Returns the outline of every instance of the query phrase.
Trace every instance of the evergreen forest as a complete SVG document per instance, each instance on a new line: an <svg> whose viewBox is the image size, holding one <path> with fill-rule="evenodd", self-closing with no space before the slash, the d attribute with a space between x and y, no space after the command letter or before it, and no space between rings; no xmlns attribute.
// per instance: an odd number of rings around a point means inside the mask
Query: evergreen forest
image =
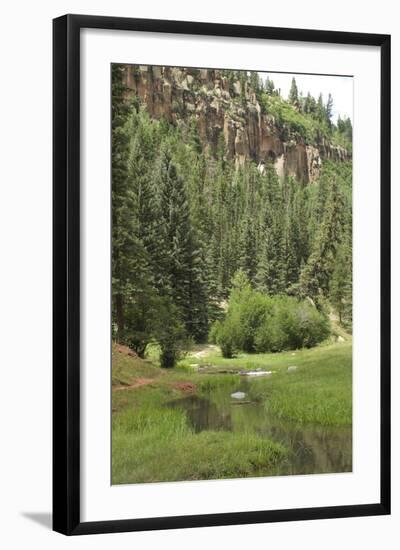
<svg viewBox="0 0 400 550"><path fill-rule="evenodd" d="M352 160L338 161L323 159L318 179L311 183L288 177L280 179L271 160L262 170L251 158L240 165L228 157L222 131L214 149L201 141L193 115L178 125L151 117L144 103L126 93L120 65L112 65L112 322L113 340L130 348L142 358L153 344L159 347L161 367L174 367L184 352L195 344L210 342L220 345L224 358L240 353L277 352L314 346L330 336L330 317L334 316L349 334L352 324ZM273 116L281 131L311 144L323 139L341 145L351 152L352 126L349 118L332 121L332 99L299 94L294 78L288 99L283 99L270 78L263 82L256 73L241 72L239 76L254 91L263 110Z"/></svg>

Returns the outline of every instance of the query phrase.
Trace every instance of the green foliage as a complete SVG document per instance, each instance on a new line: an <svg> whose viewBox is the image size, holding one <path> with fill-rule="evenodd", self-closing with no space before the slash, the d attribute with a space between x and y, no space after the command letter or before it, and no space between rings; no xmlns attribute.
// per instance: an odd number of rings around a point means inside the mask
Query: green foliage
<svg viewBox="0 0 400 550"><path fill-rule="evenodd" d="M350 118L346 117L343 120L339 115L336 127L332 135L332 142L335 144L345 148L346 149L351 152L352 150L352 132L353 134L352 124Z"/></svg>
<svg viewBox="0 0 400 550"><path fill-rule="evenodd" d="M289 297L282 297L275 299L277 303L271 314L264 324L257 334L258 340L258 351L269 351L274 349L262 346L270 332L274 335L274 339L273 343L275 350L296 349L304 347L312 347L326 339L330 332L329 323L328 319L306 300L301 302Z"/></svg>
<svg viewBox="0 0 400 550"><path fill-rule="evenodd" d="M275 86L273 80L269 77L267 76L265 83L265 92L269 95L271 95L278 94L277 89L276 91Z"/></svg>
<svg viewBox="0 0 400 550"><path fill-rule="evenodd" d="M249 353L258 352L279 351L313 346L327 338L330 332L329 323L326 317L307 301L301 301L288 296L270 296L251 289L250 285L242 283L239 288L235 287L232 290L225 319L213 326L213 337L220 346L224 357L231 357L239 350ZM243 274L239 273L235 279L243 279Z"/></svg>
<svg viewBox="0 0 400 550"><path fill-rule="evenodd" d="M240 339L240 326L237 318L232 315L231 316L214 328L215 332L215 337L216 343L220 346L223 357L232 358L238 350L238 343Z"/></svg>
<svg viewBox="0 0 400 550"><path fill-rule="evenodd" d="M153 120L136 98L130 100L124 85L124 66L112 65L112 311L113 335L118 342L127 344L143 357L150 343L163 341L165 364L175 364L181 345L169 352L169 337L160 326L159 317L175 319L170 329L179 341L188 338L204 343L212 325L209 338L220 343L226 355L232 355L239 349L283 349L287 346L277 327L251 336L259 304L250 304L241 336L236 336L239 320L232 314L219 324L214 322L223 317L223 303L229 297L234 302L235 274L239 271L245 277L247 287L272 296L292 295L301 301L310 296L320 310L324 299L329 298L346 328L351 329L351 163L324 163L320 179L310 187L291 178L279 182L273 163L267 163L261 172L251 160L238 168L226 155L226 145L221 131L213 140L214 145L209 147L201 141L195 118L190 114L178 127L163 120ZM222 74L232 83L240 82L243 102L245 89L255 92L263 110L274 117L285 139L298 139L312 143L324 137L351 140L351 121L339 119L337 128L329 125L330 100L325 106L321 95L318 102L309 94L304 98L293 90L293 104L281 98L270 79L263 84L256 73L226 71ZM301 336L302 345L309 345L307 338Z"/></svg>
<svg viewBox="0 0 400 550"><path fill-rule="evenodd" d="M282 133L282 138L286 141L293 139L300 139L309 144L314 144L318 142L320 138L329 136L329 126L327 121L314 118L307 113L296 109L295 106L288 102L278 95L272 95L265 93L261 99L261 106L264 112L273 116L276 124Z"/></svg>
<svg viewBox="0 0 400 550"><path fill-rule="evenodd" d="M293 77L292 79L291 86L289 94L289 101L292 105L297 106L298 106L299 102L299 97L298 90L295 78Z"/></svg>
<svg viewBox="0 0 400 550"><path fill-rule="evenodd" d="M134 307L133 292L146 286L146 267L144 243L138 238L136 220L133 214L137 197L129 189L129 161L131 146L131 133L134 122L130 115L133 107L125 98L125 88L122 82L123 68L118 65L113 65L112 70L112 202L112 234L113 250L112 273L113 313L118 340L125 343L130 331L127 325L128 303Z"/></svg>
<svg viewBox="0 0 400 550"><path fill-rule="evenodd" d="M221 329L221 321L218 319L211 325L210 330L208 336L208 342L212 344L217 344L217 340L219 333Z"/></svg>
<svg viewBox="0 0 400 550"><path fill-rule="evenodd" d="M184 350L190 346L185 328L183 323L180 319L180 313L178 307L174 305L170 298L166 297L160 300L159 306L157 312L157 318L155 319L154 336L160 347L160 363L162 368L171 368L175 367Z"/></svg>
<svg viewBox="0 0 400 550"><path fill-rule="evenodd" d="M352 259L351 248L349 245L349 238L346 239L340 247L336 256L335 265L330 282L329 295L330 301L337 312L339 317L339 321L346 329L351 331L352 323Z"/></svg>
<svg viewBox="0 0 400 550"><path fill-rule="evenodd" d="M333 103L333 98L331 94L329 94L325 108L326 117L329 125L331 126L332 122L331 121L332 117Z"/></svg>
<svg viewBox="0 0 400 550"><path fill-rule="evenodd" d="M263 112L272 116L280 131L283 140L301 140L308 144L318 145L324 140L340 146L351 153L352 147L352 124L349 118L341 119L339 116L336 127L332 121L334 99L330 93L325 104L321 93L317 100L308 92L306 96L299 94L295 78L293 78L287 102L275 91L273 81L267 78L265 86L257 96Z"/></svg>
<svg viewBox="0 0 400 550"><path fill-rule="evenodd" d="M301 271L299 279L299 292L301 296L310 296L318 305L321 296L328 296L330 286L334 271L337 266L338 251L342 243L347 242L348 253L351 249L351 221L352 217L351 192L351 174L345 166L340 167L330 162L325 167L321 177L315 207L315 219L314 238L311 253ZM351 288L351 253L346 256L347 265L346 270L346 282L343 277L340 284L348 282Z"/></svg>
<svg viewBox="0 0 400 550"><path fill-rule="evenodd" d="M285 214L285 199L276 172L270 164L267 168L268 187L263 219L261 223L261 244L258 257L258 262L256 278L257 287L266 292L273 294L283 293L286 287L287 257L287 253L285 240L287 225L287 220Z"/></svg>

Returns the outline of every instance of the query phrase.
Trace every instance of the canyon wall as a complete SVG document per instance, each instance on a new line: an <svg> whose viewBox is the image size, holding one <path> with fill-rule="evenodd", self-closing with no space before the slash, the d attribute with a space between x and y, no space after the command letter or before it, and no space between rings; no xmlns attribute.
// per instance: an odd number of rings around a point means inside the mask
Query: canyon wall
<svg viewBox="0 0 400 550"><path fill-rule="evenodd" d="M309 144L298 138L284 138L272 115L263 112L255 94L248 82L230 81L221 71L212 69L192 69L150 66L126 65L123 71L124 84L128 91L128 95L136 95L146 106L151 116L158 119L163 118L174 124L186 124L189 119L195 120L202 143L210 146L215 152L222 132L224 137L227 158L234 159L239 166L249 159L255 160L262 172L267 161L272 161L280 178L292 176L303 182L312 182L318 177L323 158L341 161L351 158L345 148L333 145L322 139L317 143Z"/></svg>

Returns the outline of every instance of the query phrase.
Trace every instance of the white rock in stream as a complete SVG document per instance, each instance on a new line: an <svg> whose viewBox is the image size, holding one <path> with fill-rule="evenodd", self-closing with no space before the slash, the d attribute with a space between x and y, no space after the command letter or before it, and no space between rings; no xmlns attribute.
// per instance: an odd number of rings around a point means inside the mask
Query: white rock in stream
<svg viewBox="0 0 400 550"><path fill-rule="evenodd" d="M297 366L289 366L287 370L288 372L292 372L297 370Z"/></svg>
<svg viewBox="0 0 400 550"><path fill-rule="evenodd" d="M255 371L241 371L240 374L244 376L256 377L263 376L268 376L272 374L272 371L262 371L259 370Z"/></svg>
<svg viewBox="0 0 400 550"><path fill-rule="evenodd" d="M236 392L231 394L231 397L235 399L244 399L246 397L246 393L242 392Z"/></svg>

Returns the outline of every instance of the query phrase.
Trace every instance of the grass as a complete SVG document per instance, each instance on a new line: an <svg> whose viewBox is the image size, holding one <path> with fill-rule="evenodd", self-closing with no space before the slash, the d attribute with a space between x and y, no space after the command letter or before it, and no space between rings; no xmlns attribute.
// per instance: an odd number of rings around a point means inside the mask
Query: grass
<svg viewBox="0 0 400 550"><path fill-rule="evenodd" d="M264 400L266 411L274 415L301 423L316 423L324 425L350 425L352 418L352 341L348 338L345 342L318 346L314 348L273 354L242 354L232 359L224 359L220 353L213 352L209 355L198 360L198 364L203 365L212 364L215 369L229 367L230 370L251 370L259 368L275 372L271 377L259 379L250 389L250 396L259 401ZM287 372L288 366L296 366L297 370L291 373ZM190 356L184 360L190 365Z"/></svg>
<svg viewBox="0 0 400 550"><path fill-rule="evenodd" d="M266 468L272 468L285 457L286 451L283 446L251 433L216 432L208 431L196 433L188 426L185 413L177 409L160 409L154 408L136 413L130 410L113 421L113 484L206 479L216 479L265 475Z"/></svg>
<svg viewBox="0 0 400 550"><path fill-rule="evenodd" d="M273 441L253 430L251 424L244 419L243 428L237 431L203 431L196 433L190 425L184 410L164 406L170 401L186 397L189 382L191 393L206 396L215 403L220 399L229 399L230 392L236 389L241 378L233 372L259 368L275 371L271 376L257 379L249 384L248 397L264 407L265 413L299 425L310 423L330 427L351 426L352 411L351 404L352 379L351 370L351 337L344 342L318 346L311 349L271 354L242 354L232 359L224 359L216 346L197 347L188 354L176 369L164 370L157 367L157 350L151 350L151 358L144 360L126 355L113 348L113 383L134 385L123 391L113 391L113 484L165 481L232 478L275 474L288 458L288 450L278 441ZM197 372L197 366L207 366L206 372ZM145 378L146 384L136 386L135 382ZM294 372L288 372L289 365L298 367Z"/></svg>
<svg viewBox="0 0 400 550"><path fill-rule="evenodd" d="M131 356L126 353L126 348L113 344L112 349L112 385L129 385L133 383L137 377L153 378L159 375L159 369L150 362L137 357Z"/></svg>
<svg viewBox="0 0 400 550"><path fill-rule="evenodd" d="M200 393L204 393L208 394L218 389L224 389L226 390L235 388L237 385L237 376L230 374L215 374L211 376L204 376L202 375L200 380L198 381L197 386Z"/></svg>
<svg viewBox="0 0 400 550"><path fill-rule="evenodd" d="M352 408L351 345L345 345L316 349L313 355L308 354L304 357L295 358L294 362L297 367L296 372L279 371L276 376L257 387L258 399L263 399L266 411L279 417L295 421L299 423L317 423L323 425L347 426L351 424Z"/></svg>

